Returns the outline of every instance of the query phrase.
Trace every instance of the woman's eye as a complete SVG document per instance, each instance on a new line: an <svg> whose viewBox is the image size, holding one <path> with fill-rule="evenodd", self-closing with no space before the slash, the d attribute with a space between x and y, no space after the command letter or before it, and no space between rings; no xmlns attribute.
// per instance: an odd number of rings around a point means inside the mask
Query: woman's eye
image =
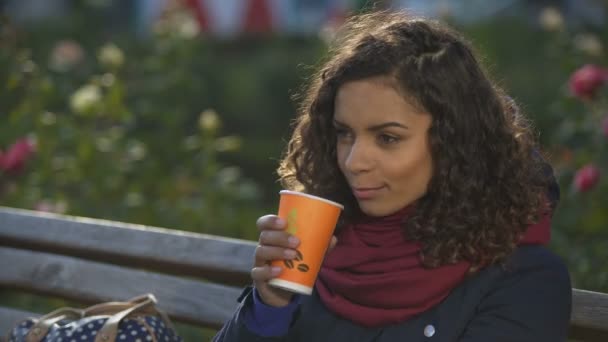
<svg viewBox="0 0 608 342"><path fill-rule="evenodd" d="M391 135L385 134L380 134L378 138L381 144L387 145L395 143L399 141L399 139L398 138Z"/></svg>
<svg viewBox="0 0 608 342"><path fill-rule="evenodd" d="M341 128L335 128L335 133L337 138L340 139L349 137L349 133L350 134L348 130Z"/></svg>

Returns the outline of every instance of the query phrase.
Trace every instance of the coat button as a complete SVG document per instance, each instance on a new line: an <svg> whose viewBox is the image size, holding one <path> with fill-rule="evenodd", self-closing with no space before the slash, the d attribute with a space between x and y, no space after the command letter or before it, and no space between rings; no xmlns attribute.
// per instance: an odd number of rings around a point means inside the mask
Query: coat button
<svg viewBox="0 0 608 342"><path fill-rule="evenodd" d="M427 325L424 329L424 335L427 337L432 337L435 333L435 329L433 325Z"/></svg>

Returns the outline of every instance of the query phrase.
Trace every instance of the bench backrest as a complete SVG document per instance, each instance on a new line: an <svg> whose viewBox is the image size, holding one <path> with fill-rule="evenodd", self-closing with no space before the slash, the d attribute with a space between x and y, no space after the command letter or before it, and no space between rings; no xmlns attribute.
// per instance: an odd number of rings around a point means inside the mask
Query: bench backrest
<svg viewBox="0 0 608 342"><path fill-rule="evenodd" d="M78 301L87 304L126 299L146 292L154 293L158 299L160 308L166 311L175 321L188 323L203 327L217 328L232 315L241 287L250 282L249 275L255 242L109 221L43 213L11 208L0 207L0 259L2 263L0 274L0 288L13 288L23 291ZM571 323L571 337L582 341L608 341L608 294L573 289L573 309ZM14 322L26 317L28 313L12 308L0 307L0 332L5 333Z"/></svg>

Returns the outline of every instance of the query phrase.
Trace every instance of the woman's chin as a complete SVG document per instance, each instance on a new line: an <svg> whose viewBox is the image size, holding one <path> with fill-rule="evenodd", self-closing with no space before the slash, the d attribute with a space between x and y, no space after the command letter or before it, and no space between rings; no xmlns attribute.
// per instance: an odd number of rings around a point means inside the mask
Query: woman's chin
<svg viewBox="0 0 608 342"><path fill-rule="evenodd" d="M371 203L361 203L361 201L359 201L359 207L362 213L363 213L367 216L376 217L381 217L386 216L396 211L398 211L391 208L384 207L379 205L375 205Z"/></svg>

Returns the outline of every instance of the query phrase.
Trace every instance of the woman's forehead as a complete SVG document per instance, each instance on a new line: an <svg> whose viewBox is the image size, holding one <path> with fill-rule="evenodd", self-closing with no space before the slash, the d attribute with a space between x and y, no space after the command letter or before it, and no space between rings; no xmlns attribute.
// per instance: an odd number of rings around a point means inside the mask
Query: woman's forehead
<svg viewBox="0 0 608 342"><path fill-rule="evenodd" d="M387 81L386 78L370 78L344 83L338 90L335 103L334 119L341 121L357 120L378 121L387 120L404 122L407 121L416 121L418 114L425 114L424 111L418 109L418 106L413 105L392 83Z"/></svg>

